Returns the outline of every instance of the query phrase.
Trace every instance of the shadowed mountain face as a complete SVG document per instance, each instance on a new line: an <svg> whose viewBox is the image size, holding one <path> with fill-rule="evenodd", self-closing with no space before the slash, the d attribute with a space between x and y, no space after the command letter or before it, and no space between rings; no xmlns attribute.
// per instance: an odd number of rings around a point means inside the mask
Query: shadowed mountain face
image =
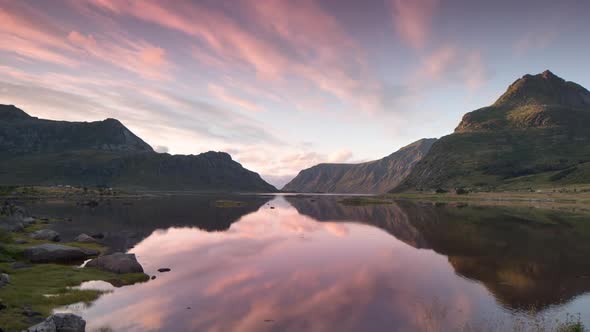
<svg viewBox="0 0 590 332"><path fill-rule="evenodd" d="M89 122L73 122L45 120L30 116L23 111L11 105L0 105L0 149L2 153L19 154L46 153L56 153L75 150L93 150L115 152L153 152L152 148L129 130L116 119L107 119L103 121Z"/></svg>
<svg viewBox="0 0 590 332"><path fill-rule="evenodd" d="M440 206L402 201L390 205L344 206L333 198L313 199L302 197L291 197L287 200L301 213L321 221L357 221L378 227L415 248L430 249L446 256L458 275L481 282L507 308L523 310L542 309L551 305L564 303L581 294L590 291L590 262L586 259L590 253L590 234L584 224L588 217L560 211L538 211L527 208L496 208Z"/></svg>
<svg viewBox="0 0 590 332"><path fill-rule="evenodd" d="M226 153L218 152L209 152L197 155L174 155L155 153L153 149L118 121L113 119L94 122L72 122L44 120L29 116L23 111L11 105L0 105L0 155L3 161L0 167L0 184L21 185L47 185L64 184L94 186L114 186L139 189L225 191L273 192L277 189L264 181L259 175L244 168Z"/></svg>
<svg viewBox="0 0 590 332"><path fill-rule="evenodd" d="M283 190L291 192L317 192L340 193L384 193L395 187L408 175L412 168L428 151L436 139L423 139L409 145L382 159L359 164L320 164L300 172L294 179L284 186Z"/></svg>
<svg viewBox="0 0 590 332"><path fill-rule="evenodd" d="M404 182L396 190L403 190L463 187L476 187L493 188L504 185L517 186L521 185L590 183L590 104L590 92L577 84L564 80L547 71L537 75L527 75L514 82L502 96L492 105L466 114L453 134L443 137L433 145L428 155L419 162Z"/></svg>

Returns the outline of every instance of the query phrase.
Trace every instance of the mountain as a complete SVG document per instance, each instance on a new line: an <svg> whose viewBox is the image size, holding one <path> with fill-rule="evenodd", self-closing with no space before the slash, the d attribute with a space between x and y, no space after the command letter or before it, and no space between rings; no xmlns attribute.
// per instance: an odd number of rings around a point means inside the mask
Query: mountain
<svg viewBox="0 0 590 332"><path fill-rule="evenodd" d="M0 184L9 185L50 185L63 184L93 186L113 186L137 189L175 190L273 192L277 189L265 182L257 173L249 171L233 160L229 154L221 152L209 152L196 155L173 155L155 152L148 144L135 135L120 122L114 119L92 122L71 122L46 120L32 117L13 105L0 105L0 157L3 161L0 165Z"/></svg>
<svg viewBox="0 0 590 332"><path fill-rule="evenodd" d="M384 193L398 185L410 172L412 168L429 150L436 139L423 139L409 145L386 157L379 160L358 164L320 164L300 172L294 179L284 186L283 191L300 192L363 193Z"/></svg>
<svg viewBox="0 0 590 332"><path fill-rule="evenodd" d="M566 81L550 72L546 71L537 75L526 75L514 82L494 104L465 114L454 133L438 140L426 156L416 166L396 191L423 189L465 187L491 189L514 188L582 183L590 183L590 92L578 84Z"/></svg>

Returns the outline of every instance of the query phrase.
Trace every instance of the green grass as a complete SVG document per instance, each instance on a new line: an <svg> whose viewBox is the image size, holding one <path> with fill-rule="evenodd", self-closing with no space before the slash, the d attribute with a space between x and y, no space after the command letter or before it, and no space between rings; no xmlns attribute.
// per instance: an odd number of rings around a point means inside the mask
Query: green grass
<svg viewBox="0 0 590 332"><path fill-rule="evenodd" d="M11 283L0 289L0 302L7 307L0 311L0 326L8 331L19 331L31 325L23 314L23 305L31 306L32 310L39 313L44 317L49 315L54 308L80 302L90 303L98 298L103 292L92 290L79 290L70 288L86 281L97 280L106 281L117 287L148 281L150 277L144 273L124 274L120 275L93 268L78 268L74 266L55 264L33 264L31 268L12 270L10 262L17 260L24 260L22 252L28 247L49 242L30 239L28 235L32 231L43 228L47 225L36 223L23 232L17 233L10 233L0 230L0 272L9 274L11 278ZM98 243L77 243L62 243L66 245L103 251L107 248ZM26 244L15 244L14 239L25 239L30 242Z"/></svg>
<svg viewBox="0 0 590 332"><path fill-rule="evenodd" d="M351 198L346 198L339 201L341 204L349 206L356 206L371 205L390 204L393 202L392 201L385 199L381 198L367 197L353 197Z"/></svg>
<svg viewBox="0 0 590 332"><path fill-rule="evenodd" d="M9 264L1 263L0 270L4 273L8 273L11 278L11 283L0 290L0 301L7 307L0 312L0 325L10 331L18 331L26 328L28 324L22 313L24 305L31 306L32 310L41 313L44 317L50 315L54 308L80 302L90 303L98 298L103 293L95 290L80 290L70 288L86 281L101 280L109 282L116 286L122 286L146 281L150 278L144 274L137 274L119 275L91 268L79 268L65 265L49 264L40 264L34 265L30 268L12 270Z"/></svg>
<svg viewBox="0 0 590 332"><path fill-rule="evenodd" d="M246 206L246 203L241 201L227 200L219 200L215 201L215 207L222 208L230 208L241 207Z"/></svg>

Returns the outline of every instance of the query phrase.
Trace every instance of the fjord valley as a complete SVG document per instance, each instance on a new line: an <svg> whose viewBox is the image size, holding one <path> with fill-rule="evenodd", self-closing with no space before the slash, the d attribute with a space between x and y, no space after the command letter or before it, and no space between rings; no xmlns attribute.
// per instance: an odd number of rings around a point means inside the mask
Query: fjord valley
<svg viewBox="0 0 590 332"><path fill-rule="evenodd" d="M0 0L0 332L590 332L590 85L588 0L363 0Z"/></svg>

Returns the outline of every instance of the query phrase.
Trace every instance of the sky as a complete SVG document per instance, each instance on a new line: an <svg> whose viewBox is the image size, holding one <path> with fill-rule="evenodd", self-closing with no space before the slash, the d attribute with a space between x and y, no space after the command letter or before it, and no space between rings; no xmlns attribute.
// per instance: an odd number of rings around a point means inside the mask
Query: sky
<svg viewBox="0 0 590 332"><path fill-rule="evenodd" d="M0 103L16 105L33 116L55 120L88 121L116 118L158 151L179 154L197 154L211 150L229 152L234 159L279 188L303 169L324 162L360 162L381 158L421 138L439 137L452 133L464 113L491 104L517 78L549 69L559 76L590 88L590 42L590 0L528 0L510 1L442 0L137 0L0 0Z"/></svg>

